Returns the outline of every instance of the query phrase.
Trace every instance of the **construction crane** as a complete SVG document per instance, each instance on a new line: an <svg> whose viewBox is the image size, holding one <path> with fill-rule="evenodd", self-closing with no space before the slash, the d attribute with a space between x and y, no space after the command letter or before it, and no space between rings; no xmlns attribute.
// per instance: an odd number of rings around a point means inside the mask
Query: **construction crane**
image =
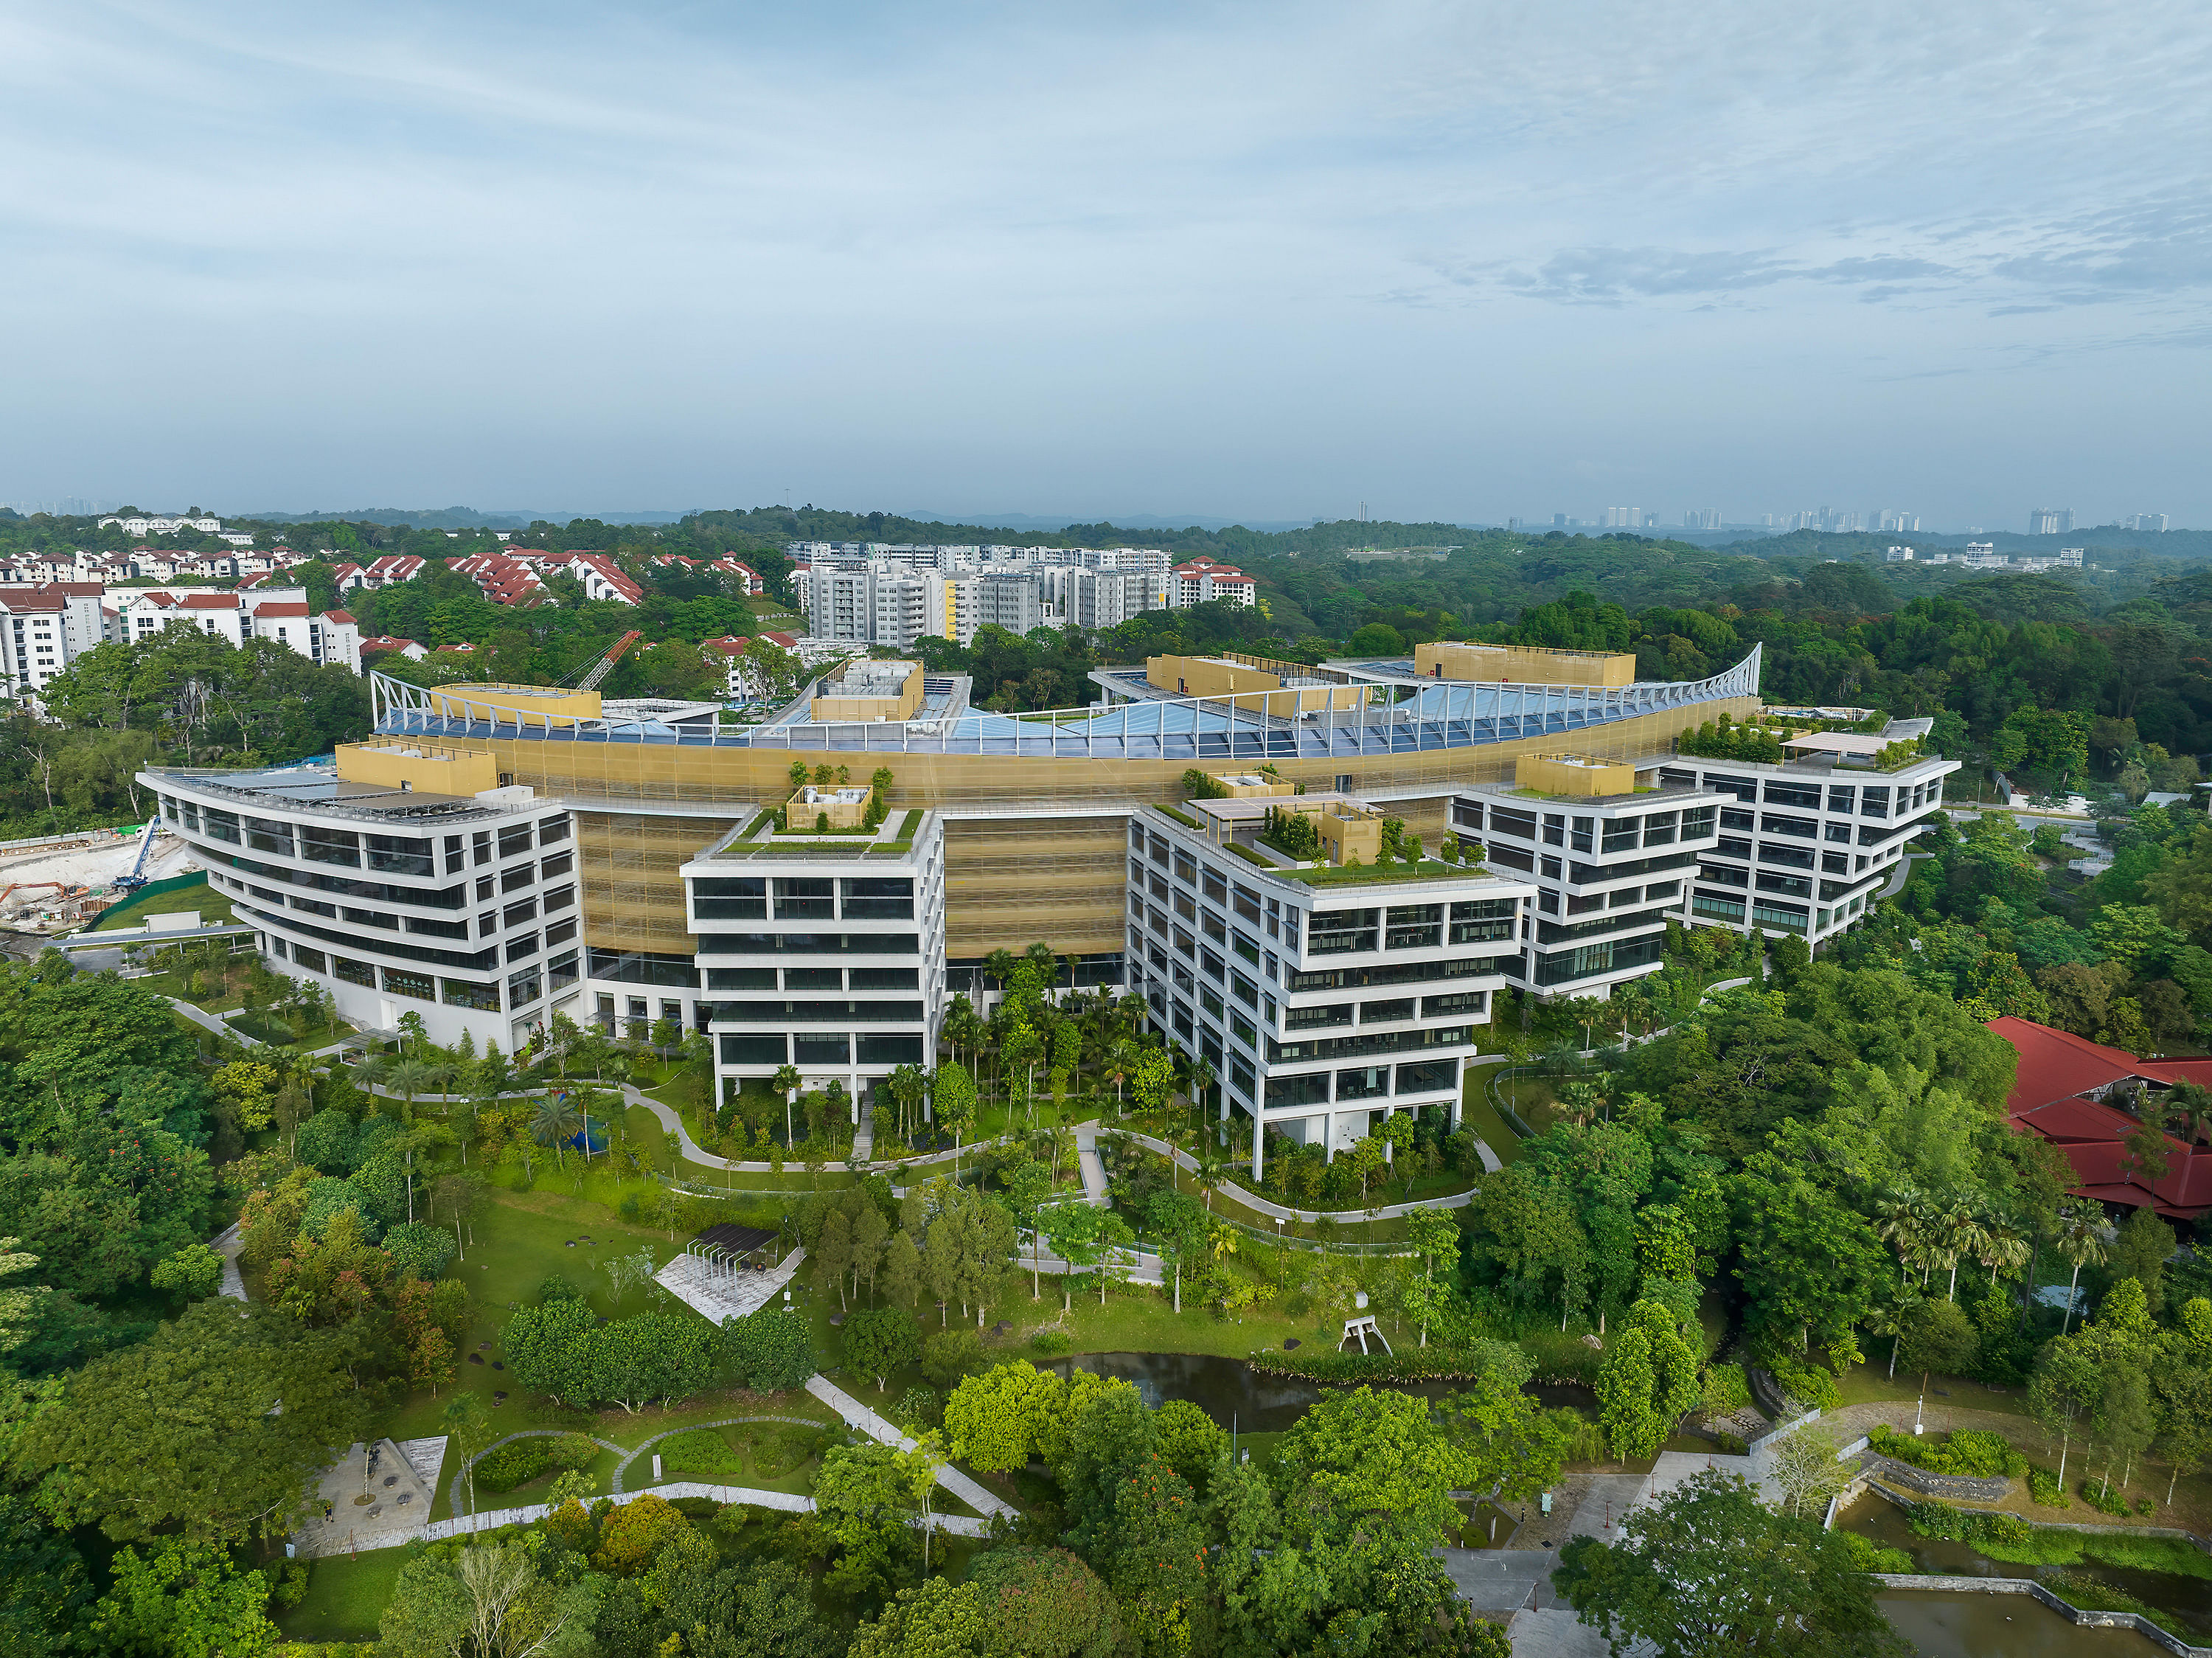
<svg viewBox="0 0 2212 1658"><path fill-rule="evenodd" d="M160 824L159 817L150 818L145 826L136 858L130 872L117 878L112 884L118 891L130 891L146 885L149 879L143 872L150 846Z"/></svg>
<svg viewBox="0 0 2212 1658"><path fill-rule="evenodd" d="M594 690L608 675L626 651L642 637L641 631L631 631L623 634L579 683L576 689L584 692Z"/></svg>

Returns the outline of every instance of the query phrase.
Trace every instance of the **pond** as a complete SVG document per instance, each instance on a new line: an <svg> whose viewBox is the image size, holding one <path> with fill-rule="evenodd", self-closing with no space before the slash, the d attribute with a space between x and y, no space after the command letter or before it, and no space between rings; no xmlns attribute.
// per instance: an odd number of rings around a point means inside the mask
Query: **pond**
<svg viewBox="0 0 2212 1658"><path fill-rule="evenodd" d="M2023 1596L1893 1591L1878 1596L1879 1608L1923 1658L2157 1658L2161 1649L2148 1638L2131 1630L2077 1627L2058 1614Z"/></svg>
<svg viewBox="0 0 2212 1658"><path fill-rule="evenodd" d="M1049 1361L1046 1367L1062 1377L1076 1368L1132 1382L1150 1405L1180 1399L1197 1405L1220 1426L1244 1431L1270 1432L1288 1429L1322 1398L1322 1385L1300 1379L1260 1375L1243 1360L1218 1356L1161 1353L1119 1352L1086 1355ZM1595 1412L1595 1399L1590 1389L1567 1384L1530 1384L1522 1390L1547 1407L1571 1406ZM1440 1401L1462 1386L1451 1381L1425 1381L1385 1385L1393 1390Z"/></svg>
<svg viewBox="0 0 2212 1658"><path fill-rule="evenodd" d="M2176 1619L2198 1644L2212 1644L2212 1580L2175 1573L2118 1567L2094 1560L2061 1568L1992 1560L1966 1542L1923 1538L1912 1532L1903 1511L1885 1499L1869 1493L1863 1496L1838 1516L1838 1524L1886 1546L1901 1549L1912 1557L1916 1570L1930 1575L2047 1579L2056 1571L2083 1577L2121 1591Z"/></svg>

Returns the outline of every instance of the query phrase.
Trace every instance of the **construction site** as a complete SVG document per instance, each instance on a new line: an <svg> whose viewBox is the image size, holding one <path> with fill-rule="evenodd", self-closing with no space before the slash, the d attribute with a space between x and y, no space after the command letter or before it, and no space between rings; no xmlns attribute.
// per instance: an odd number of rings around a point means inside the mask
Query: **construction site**
<svg viewBox="0 0 2212 1658"><path fill-rule="evenodd" d="M46 938L88 924L110 906L147 882L191 873L204 867L187 844L155 824L76 832L0 845L0 932Z"/></svg>

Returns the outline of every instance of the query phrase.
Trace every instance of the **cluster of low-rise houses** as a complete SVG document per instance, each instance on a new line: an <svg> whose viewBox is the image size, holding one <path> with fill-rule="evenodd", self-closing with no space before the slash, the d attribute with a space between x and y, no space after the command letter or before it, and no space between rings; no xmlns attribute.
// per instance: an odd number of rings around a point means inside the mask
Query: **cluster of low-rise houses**
<svg viewBox="0 0 2212 1658"><path fill-rule="evenodd" d="M286 574L314 556L325 558L342 595L380 589L422 574L430 558L399 553L360 562L300 553L283 545L255 550L252 534L225 531L219 517L131 515L100 520L131 535L168 535L188 530L219 537L230 545L222 551L141 546L121 551L73 550L0 557L0 682L11 695L35 699L75 658L104 642L137 642L181 625L241 647L248 639L269 639L313 661L362 673L363 659L393 651L420 659L428 648L411 640L362 635L358 620L345 608L313 609L305 587L288 582ZM439 561L472 581L489 601L520 607L557 602L550 581L563 575L580 582L587 600L636 605L646 589L607 552L507 547ZM748 597L765 590L758 573L732 556L708 561L666 553L651 559L658 566L684 566L734 580ZM741 695L754 676L736 661L746 640L708 642L730 665L732 695Z"/></svg>
<svg viewBox="0 0 2212 1658"><path fill-rule="evenodd" d="M1024 635L1038 627L1110 628L1147 611L1184 608L1221 600L1250 608L1257 604L1256 582L1232 564L1202 557L1176 564L1160 548L1060 548L801 541L789 544L799 604L815 638L907 649L926 635L966 645L988 625Z"/></svg>
<svg viewBox="0 0 2212 1658"><path fill-rule="evenodd" d="M2055 570L2081 570L2086 551L2083 547L2062 548L2056 555L2011 557L1997 552L1992 542L1969 542L1963 552L1922 552L1910 546L1891 546L1886 551L1886 562L1957 565L1966 569L2024 573L2042 573Z"/></svg>

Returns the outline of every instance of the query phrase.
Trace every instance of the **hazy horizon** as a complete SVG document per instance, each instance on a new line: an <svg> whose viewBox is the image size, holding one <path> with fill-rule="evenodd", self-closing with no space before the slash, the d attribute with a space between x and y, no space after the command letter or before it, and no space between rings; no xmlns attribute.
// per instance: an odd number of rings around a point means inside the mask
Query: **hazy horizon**
<svg viewBox="0 0 2212 1658"><path fill-rule="evenodd" d="M2022 529L2030 507L2071 508L2083 527L2160 511L2177 527L2212 521L2202 410L2212 216L2203 172L2212 47L2191 9L1985 3L1960 16L1892 6L1750 7L1130 7L1071 17L1007 7L844 9L834 19L766 8L404 5L325 16L258 3L171 8L99 3L0 13L15 96L1 110L14 327L0 500L86 498L297 512L366 502L591 499L690 503L996 502L988 515L1232 521L1504 521L1716 507L1729 523L1823 506L1915 512L1933 533Z"/></svg>

